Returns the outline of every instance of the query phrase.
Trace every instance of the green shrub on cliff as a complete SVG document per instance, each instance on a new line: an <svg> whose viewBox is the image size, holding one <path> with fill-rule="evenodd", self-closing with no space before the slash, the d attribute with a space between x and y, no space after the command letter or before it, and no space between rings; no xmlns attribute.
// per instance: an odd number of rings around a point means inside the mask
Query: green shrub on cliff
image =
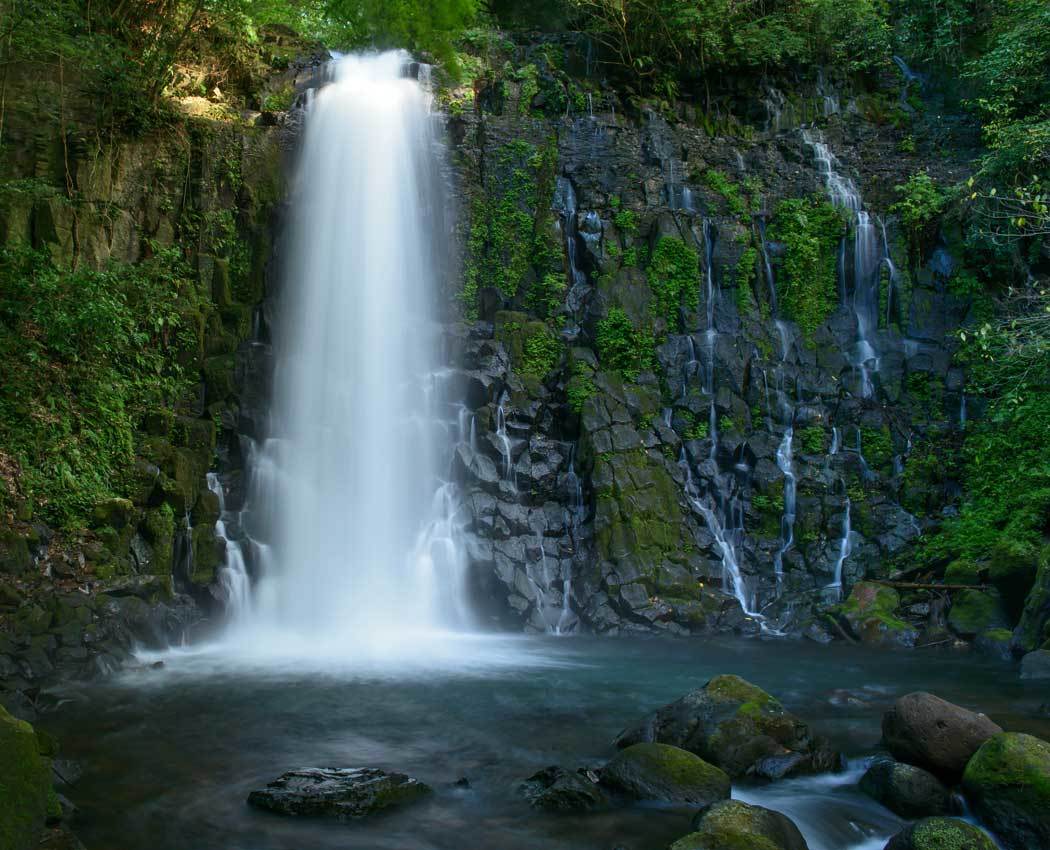
<svg viewBox="0 0 1050 850"><path fill-rule="evenodd" d="M811 336L836 306L838 294L836 267L838 245L843 235L844 225L842 213L825 200L818 198L804 199L785 199L778 204L768 232L769 238L783 243L785 247L782 269L784 273L778 294L779 305L784 317L797 322L804 335Z"/></svg>
<svg viewBox="0 0 1050 850"><path fill-rule="evenodd" d="M654 357L654 342L651 332L635 328L631 320L622 308L615 307L597 324L596 345L600 362L606 368L620 372L625 378L634 379L644 370L651 368Z"/></svg>
<svg viewBox="0 0 1050 850"><path fill-rule="evenodd" d="M653 253L649 269L649 284L656 298L657 314L664 318L668 330L674 332L679 330L679 307L694 311L698 307L700 279L699 259L695 251L677 237L664 237L659 240Z"/></svg>
<svg viewBox="0 0 1050 850"><path fill-rule="evenodd" d="M0 248L0 359L5 364L0 393L0 450L18 459L23 470L22 486L43 516L52 521L68 523L80 520L98 501L115 494L134 457L134 434L143 417L155 408L169 407L186 392L187 382L180 365L180 354L196 350L200 316L188 269L174 252L163 252L139 265L115 265L104 271L57 269L41 254L22 248Z"/></svg>

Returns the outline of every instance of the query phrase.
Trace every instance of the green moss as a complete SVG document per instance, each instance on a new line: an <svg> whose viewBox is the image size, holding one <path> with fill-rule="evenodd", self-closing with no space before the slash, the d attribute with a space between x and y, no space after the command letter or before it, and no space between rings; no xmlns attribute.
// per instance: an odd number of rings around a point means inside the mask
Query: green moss
<svg viewBox="0 0 1050 850"><path fill-rule="evenodd" d="M966 636L972 636L993 628L1008 628L1010 624L998 593L994 591L964 590L955 594L948 618L948 623L956 633Z"/></svg>
<svg viewBox="0 0 1050 850"><path fill-rule="evenodd" d="M805 336L810 337L825 321L837 304L838 296L836 269L838 246L843 234L844 225L841 212L823 199L783 199L778 205L768 231L769 239L784 243L785 248L782 269L779 303L784 316L797 323Z"/></svg>
<svg viewBox="0 0 1050 850"><path fill-rule="evenodd" d="M907 845L910 850L995 850L996 844L988 835L975 826L954 818L937 817L921 820L907 829L910 841Z"/></svg>
<svg viewBox="0 0 1050 850"><path fill-rule="evenodd" d="M725 173L716 169L708 169L702 176L703 184L723 198L729 211L737 215L743 214L746 210L746 203L739 186L732 181Z"/></svg>
<svg viewBox="0 0 1050 850"><path fill-rule="evenodd" d="M286 111L290 109L295 97L295 91L293 86L289 83L283 87L267 94L262 103L263 109L267 111Z"/></svg>
<svg viewBox="0 0 1050 850"><path fill-rule="evenodd" d="M12 850L26 850L35 847L49 811L53 795L49 762L41 756L38 740L31 725L12 716L0 705L0 821L0 847Z"/></svg>
<svg viewBox="0 0 1050 850"><path fill-rule="evenodd" d="M1042 846L1050 832L1046 820L1050 805L1050 743L1026 734L1004 732L989 738L972 757L965 768L962 785L967 798L973 805L976 813L992 830L1011 834L1017 846Z"/></svg>
<svg viewBox="0 0 1050 850"><path fill-rule="evenodd" d="M572 374L566 386L566 396L569 407L577 414L582 413L584 405L588 399L593 397L597 391L592 378L590 369L581 361L576 361L573 366Z"/></svg>
<svg viewBox="0 0 1050 850"><path fill-rule="evenodd" d="M704 688L707 693L717 701L736 702L753 705L758 708L763 708L771 704L779 705L775 699L763 690L738 676L729 674L723 674L708 681Z"/></svg>
<svg viewBox="0 0 1050 850"><path fill-rule="evenodd" d="M752 286L757 276L757 265L759 258L758 250L753 247L748 247L743 252L737 262L735 276L737 288L737 307L741 315L745 315L751 310L755 303Z"/></svg>
<svg viewBox="0 0 1050 850"><path fill-rule="evenodd" d="M888 426L884 425L880 428L864 427L860 429L862 455L873 470L885 468L892 461L893 447L891 435Z"/></svg>
<svg viewBox="0 0 1050 850"><path fill-rule="evenodd" d="M700 273L699 258L694 250L677 237L663 237L658 242L652 256L648 273L650 286L656 299L656 311L665 320L668 331L677 331L680 325L679 309L695 310L698 306Z"/></svg>
<svg viewBox="0 0 1050 850"><path fill-rule="evenodd" d="M952 584L970 584L975 585L981 583L980 575L981 569L979 565L970 559L956 559L947 566L944 576L945 583Z"/></svg>
<svg viewBox="0 0 1050 850"><path fill-rule="evenodd" d="M625 378L632 380L637 378L638 374L651 368L655 358L655 342L650 331L636 328L622 308L613 307L606 316L597 323L596 346L599 359L604 367L618 372Z"/></svg>
<svg viewBox="0 0 1050 850"><path fill-rule="evenodd" d="M795 438L799 447L804 454L808 454L815 455L824 453L826 449L826 439L827 435L825 429L820 426L810 426L800 429L795 432Z"/></svg>

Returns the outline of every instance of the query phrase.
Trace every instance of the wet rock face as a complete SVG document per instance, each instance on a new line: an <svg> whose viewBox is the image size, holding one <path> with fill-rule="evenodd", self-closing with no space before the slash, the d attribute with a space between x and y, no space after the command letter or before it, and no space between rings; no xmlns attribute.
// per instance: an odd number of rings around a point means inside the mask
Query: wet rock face
<svg viewBox="0 0 1050 850"><path fill-rule="evenodd" d="M1003 730L984 714L974 713L928 693L917 692L900 697L884 716L882 724L883 741L896 759L925 768L946 781L955 782L960 778L971 757L985 741Z"/></svg>
<svg viewBox="0 0 1050 850"><path fill-rule="evenodd" d="M468 323L453 332L461 344L466 410L475 438L457 460L479 589L494 602L493 617L528 630L683 634L722 631L749 634L768 627L803 630L861 579L917 539L926 517L936 517L951 488L930 439L957 430L964 376L951 365L952 333L969 306L944 288L945 249L931 267L904 268L909 259L891 218L878 226L892 195L883 191L914 171L896 160L894 143L853 112L824 116L821 137L837 156L835 167L865 194L868 171L875 172L866 226L831 236L828 260L847 268L827 309L816 317L788 316L791 229L777 224L781 200L828 196L817 145L787 119L767 122L745 146L606 94L593 114L547 114L515 101L520 84L510 77L450 121L464 229L464 295ZM926 614L899 615L903 630L878 621L860 631L871 642L911 646ZM661 246L676 245L685 281L678 302L668 300ZM615 355L601 345L614 318L629 325ZM856 303L868 299L870 334L860 345ZM877 260L866 281L857 282L856 263ZM556 355L540 359L542 339L556 342Z"/></svg>
<svg viewBox="0 0 1050 850"><path fill-rule="evenodd" d="M616 755L601 772L601 783L637 800L655 800L705 806L728 798L730 794L730 778L723 771L692 753L677 747L655 743L639 743L626 748Z"/></svg>
<svg viewBox="0 0 1050 850"><path fill-rule="evenodd" d="M889 759L877 759L861 778L860 789L895 813L905 818L914 818L948 814L951 810L951 800L949 790L932 774L916 766L895 762Z"/></svg>
<svg viewBox="0 0 1050 850"><path fill-rule="evenodd" d="M1026 850L1030 848L1050 846L1050 743L1026 734L1012 733L998 733L982 744L966 766L962 784L965 795L979 818L989 826L1008 850Z"/></svg>
<svg viewBox="0 0 1050 850"><path fill-rule="evenodd" d="M805 723L784 709L777 699L737 676L723 675L709 681L706 685L659 709L637 726L624 731L615 742L618 747L629 747L640 742L658 742L686 749L717 765L734 778L750 773L772 778L838 769L841 758L819 740L814 738Z"/></svg>
<svg viewBox="0 0 1050 850"><path fill-rule="evenodd" d="M286 815L336 818L340 820L351 820L367 816L389 807L402 805L430 794L430 787L403 774L387 772L376 768L304 768L285 773L262 789L252 791L248 798L249 805Z"/></svg>

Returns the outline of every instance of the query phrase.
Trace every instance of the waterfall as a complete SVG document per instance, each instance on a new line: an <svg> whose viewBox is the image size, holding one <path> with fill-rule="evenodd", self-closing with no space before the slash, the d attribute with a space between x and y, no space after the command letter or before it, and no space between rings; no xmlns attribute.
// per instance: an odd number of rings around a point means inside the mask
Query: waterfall
<svg viewBox="0 0 1050 850"><path fill-rule="evenodd" d="M781 525L781 544L774 556L775 573L779 582L783 575L783 556L795 542L793 534L796 515L796 503L797 481L793 468L792 444L793 440L793 428L790 424L786 429L781 443L776 453L776 462L784 477L783 499L784 503Z"/></svg>
<svg viewBox="0 0 1050 850"><path fill-rule="evenodd" d="M851 553L851 502L847 496L842 530L836 562L834 568L834 580L828 587L836 590L839 598L841 599L843 566L845 561Z"/></svg>
<svg viewBox="0 0 1050 850"><path fill-rule="evenodd" d="M850 359L860 378L860 392L863 398L869 398L875 393L871 375L879 371L879 361L872 337L878 326L880 269L889 258L884 233L881 245L871 216L864 208L862 199L853 181L838 171L838 161L818 133L805 129L802 133L803 142L812 150L817 169L821 175L832 203L848 212L851 216L853 265L852 270L852 291L846 284L848 265L846 261L845 240L840 251L840 290L844 298L851 291L850 304L856 323L856 341Z"/></svg>
<svg viewBox="0 0 1050 850"><path fill-rule="evenodd" d="M217 497L220 514L215 526L216 537L223 541L225 550L225 563L219 574L219 584L225 606L230 616L237 617L243 614L250 602L250 582L243 551L239 542L229 537L228 524L237 519L227 510L224 490L217 474L208 472L206 478L208 489Z"/></svg>
<svg viewBox="0 0 1050 850"><path fill-rule="evenodd" d="M263 551L252 602L235 620L230 639L263 654L293 642L321 644L340 656L383 651L403 636L471 626L455 484L441 477L449 468L450 431L473 440L473 422L460 421L445 388L451 371L441 368L440 302L446 234L440 153L426 85L410 77L407 53L339 57L329 65L328 83L308 100L300 158L292 186L292 203L278 322L274 332L275 378L268 436L249 463L248 505L252 535Z"/></svg>

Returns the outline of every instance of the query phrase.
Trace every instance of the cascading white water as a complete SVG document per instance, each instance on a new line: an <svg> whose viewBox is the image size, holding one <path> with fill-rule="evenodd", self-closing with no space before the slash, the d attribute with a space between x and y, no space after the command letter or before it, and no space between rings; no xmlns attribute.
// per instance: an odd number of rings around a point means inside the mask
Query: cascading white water
<svg viewBox="0 0 1050 850"><path fill-rule="evenodd" d="M230 640L253 644L320 643L347 655L382 650L410 635L469 626L464 554L459 543L455 486L441 479L452 429L458 440L469 440L466 421L459 423L442 387L448 371L439 368L440 334L437 311L444 242L440 169L426 88L406 74L409 57L401 51L339 58L330 65L330 81L308 103L299 167L293 185L291 220L280 317L275 333L276 370L270 432L251 465L247 523L253 538L262 541L253 604L234 622Z"/></svg>
<svg viewBox="0 0 1050 850"><path fill-rule="evenodd" d="M784 485L783 496L784 504L781 522L781 544L774 555L774 569L779 583L783 576L783 557L794 543L794 528L796 516L796 502L797 480L794 472L792 448L793 442L793 428L790 424L786 429L781 443L776 452L776 464L784 476Z"/></svg>
<svg viewBox="0 0 1050 850"><path fill-rule="evenodd" d="M225 494L217 473L208 473L206 477L208 489L217 497L220 515L215 526L215 533L217 538L223 541L225 548L225 563L219 574L219 585L227 611L234 617L240 616L246 610L250 600L250 583L243 551L239 542L228 537L227 527L232 515L227 511Z"/></svg>

